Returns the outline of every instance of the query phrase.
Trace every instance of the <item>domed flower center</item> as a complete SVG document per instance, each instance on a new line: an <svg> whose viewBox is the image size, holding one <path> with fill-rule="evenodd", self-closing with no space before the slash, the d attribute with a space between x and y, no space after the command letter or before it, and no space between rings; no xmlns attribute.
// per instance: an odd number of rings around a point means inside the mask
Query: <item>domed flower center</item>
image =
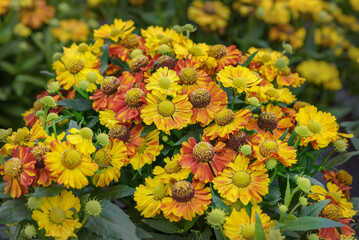
<svg viewBox="0 0 359 240"><path fill-rule="evenodd" d="M102 167L109 166L111 159L111 153L106 149L100 149L95 153L94 160L96 164L101 165L100 168Z"/></svg>
<svg viewBox="0 0 359 240"><path fill-rule="evenodd" d="M162 185L158 185L154 187L153 192L154 199L157 200L161 199L166 195L167 191L167 187L166 187Z"/></svg>
<svg viewBox="0 0 359 240"><path fill-rule="evenodd" d="M224 57L225 55L226 57L226 48L225 46L221 44L216 44L218 45L214 45L209 48L208 56L209 54L209 56L214 58L216 59L220 59Z"/></svg>
<svg viewBox="0 0 359 240"><path fill-rule="evenodd" d="M69 61L67 64L67 70L72 74L76 74L82 70L84 68L85 64L83 60L79 58L74 58L70 60Z"/></svg>
<svg viewBox="0 0 359 240"><path fill-rule="evenodd" d="M148 61L149 61L148 57L143 55L139 55L134 58L133 58L131 62L130 67L133 72L140 72L142 67L143 68L146 67L148 65Z"/></svg>
<svg viewBox="0 0 359 240"><path fill-rule="evenodd" d="M137 47L140 43L140 39L138 35L136 34L130 34L126 36L121 42L124 47L129 49L133 49Z"/></svg>
<svg viewBox="0 0 359 240"><path fill-rule="evenodd" d="M198 57L203 55L203 51L202 50L199 46L194 45L188 50L190 54L196 57Z"/></svg>
<svg viewBox="0 0 359 240"><path fill-rule="evenodd" d="M243 238L247 240L253 240L255 235L255 225L253 224L248 224L244 226L243 226L241 230Z"/></svg>
<svg viewBox="0 0 359 240"><path fill-rule="evenodd" d="M172 195L174 199L178 202L186 202L191 201L194 196L195 193L193 185L189 182L184 180L182 181L176 182L172 188Z"/></svg>
<svg viewBox="0 0 359 240"><path fill-rule="evenodd" d="M273 140L267 139L269 140L265 140L260 144L259 149L260 154L264 157L266 157L270 155L272 153L277 153L279 150L279 146L277 142Z"/></svg>
<svg viewBox="0 0 359 240"><path fill-rule="evenodd" d="M163 88L161 89L166 89L170 88L172 82L170 78L166 77L162 77L159 81L159 87Z"/></svg>
<svg viewBox="0 0 359 240"><path fill-rule="evenodd" d="M131 108L138 108L142 106L143 105L142 98L145 94L140 88L133 88L126 92L125 97L124 95L126 105Z"/></svg>
<svg viewBox="0 0 359 240"><path fill-rule="evenodd" d="M174 39L167 37L163 37L165 38L160 39L159 44L160 45L164 44L171 45L173 43Z"/></svg>
<svg viewBox="0 0 359 240"><path fill-rule="evenodd" d="M233 150L236 151L238 151L239 147L244 144L246 144L249 139L248 135L243 131L239 130L236 134L231 134L227 142L227 146Z"/></svg>
<svg viewBox="0 0 359 240"><path fill-rule="evenodd" d="M157 110L158 113L163 116L166 117L172 116L172 115L175 111L175 106L171 101L165 100L167 101L163 101L158 105Z"/></svg>
<svg viewBox="0 0 359 240"><path fill-rule="evenodd" d="M57 207L53 208L50 212L50 220L54 223L59 224L63 223L66 217L66 214L64 210L60 208Z"/></svg>
<svg viewBox="0 0 359 240"><path fill-rule="evenodd" d="M233 182L237 187L242 188L248 186L251 181L251 177L250 174L244 171L237 171L233 176Z"/></svg>
<svg viewBox="0 0 359 240"><path fill-rule="evenodd" d="M238 78L233 79L233 83L236 87L241 88L246 88L247 84L245 79L241 77L236 77Z"/></svg>
<svg viewBox="0 0 359 240"><path fill-rule="evenodd" d="M205 2L203 5L203 11L208 14L212 15L216 14L216 7L214 3L215 2Z"/></svg>
<svg viewBox="0 0 359 240"><path fill-rule="evenodd" d="M306 102L298 101L294 104L293 108L298 112L300 108L303 108L307 106L310 106L310 104Z"/></svg>
<svg viewBox="0 0 359 240"><path fill-rule="evenodd" d="M22 129L19 129L16 134L14 139L16 143L19 143L23 141L27 141L30 136L30 133L28 129L26 128Z"/></svg>
<svg viewBox="0 0 359 240"><path fill-rule="evenodd" d="M315 134L320 133L322 130L322 125L318 122L313 120L309 122L308 127L311 132Z"/></svg>
<svg viewBox="0 0 359 240"><path fill-rule="evenodd" d="M214 159L214 148L210 143L206 142L199 142L194 146L193 151L194 158L199 162L208 162Z"/></svg>
<svg viewBox="0 0 359 240"><path fill-rule="evenodd" d="M36 165L35 163L35 168L40 169L44 168L45 166L44 162L43 160L47 152L50 152L50 149L48 147L44 146L37 146L32 149L31 152L34 156L37 161Z"/></svg>
<svg viewBox="0 0 359 240"><path fill-rule="evenodd" d="M225 109L221 111L215 116L215 121L217 125L222 126L224 126L230 124L235 119L235 115L233 111L229 109Z"/></svg>
<svg viewBox="0 0 359 240"><path fill-rule="evenodd" d="M342 216L342 212L338 205L332 204L328 204L328 205L324 207L321 213L322 217L324 217L332 220L338 222Z"/></svg>
<svg viewBox="0 0 359 240"><path fill-rule="evenodd" d="M39 100L36 100L33 105L33 107L35 111L44 110L45 106L41 103L40 102Z"/></svg>
<svg viewBox="0 0 359 240"><path fill-rule="evenodd" d="M270 97L272 97L276 98L280 97L280 94L278 90L274 88L270 88L266 90L265 93L267 95Z"/></svg>
<svg viewBox="0 0 359 240"><path fill-rule="evenodd" d="M80 152L74 149L66 149L62 154L62 162L64 166L65 167L69 169L73 169L77 167L81 164L82 160L82 156Z"/></svg>
<svg viewBox="0 0 359 240"><path fill-rule="evenodd" d="M127 142L130 138L130 132L126 126L122 125L114 125L110 130L108 134L109 137L116 138L122 140L123 142Z"/></svg>
<svg viewBox="0 0 359 240"><path fill-rule="evenodd" d="M86 139L92 139L93 135L93 131L89 128L87 127L85 127L81 129L80 132L81 136Z"/></svg>
<svg viewBox="0 0 359 240"><path fill-rule="evenodd" d="M156 35L158 39L162 39L165 38L165 35L161 33L160 33Z"/></svg>
<svg viewBox="0 0 359 240"><path fill-rule="evenodd" d="M204 89L200 88L202 89L198 89L194 90L190 96L190 101L194 107L195 108L204 108L208 106L211 101L211 96L208 90Z"/></svg>
<svg viewBox="0 0 359 240"><path fill-rule="evenodd" d="M22 168L22 161L18 158L12 158L8 160L4 163L4 170L5 176L6 176L10 178L16 178L20 175Z"/></svg>
<svg viewBox="0 0 359 240"><path fill-rule="evenodd" d="M82 53L86 52L87 50L88 52L88 45L85 43L81 43L78 47L78 51Z"/></svg>
<svg viewBox="0 0 359 240"><path fill-rule="evenodd" d="M330 197L335 200L335 201L340 202L341 198L341 196L338 192L332 191L333 192L329 192L328 195Z"/></svg>
<svg viewBox="0 0 359 240"><path fill-rule="evenodd" d="M177 160L173 160L169 162L165 165L165 167L164 168L167 174L168 173L174 173L178 172L181 168L181 167L178 162Z"/></svg>
<svg viewBox="0 0 359 240"><path fill-rule="evenodd" d="M117 92L117 88L120 86L120 82L117 78L113 76L109 76L104 79L101 85L101 89L103 93L104 93L108 96L109 96Z"/></svg>
<svg viewBox="0 0 359 240"><path fill-rule="evenodd" d="M258 120L258 124L259 128L260 128L266 131L270 131L275 130L278 124L278 119L275 113L268 111L266 111L261 114Z"/></svg>
<svg viewBox="0 0 359 240"><path fill-rule="evenodd" d="M173 70L175 67L176 63L174 59L167 55L162 55L164 56L160 56L157 60L158 63L157 64L155 67L155 71L156 70L162 67L169 67L167 68Z"/></svg>
<svg viewBox="0 0 359 240"><path fill-rule="evenodd" d="M338 179L340 183L346 186L350 186L351 185L353 181L353 177L347 172L344 170L339 170L336 174L336 178Z"/></svg>
<svg viewBox="0 0 359 240"><path fill-rule="evenodd" d="M198 78L198 74L196 70L192 68L183 68L179 73L179 77L181 82L186 85L190 85L194 84L197 80Z"/></svg>
<svg viewBox="0 0 359 240"><path fill-rule="evenodd" d="M268 62L272 60L272 58L270 54L263 54L262 59L262 60L264 63Z"/></svg>
<svg viewBox="0 0 359 240"><path fill-rule="evenodd" d="M111 30L110 35L111 37L115 37L119 35L119 33L120 35L122 31L119 29L115 28Z"/></svg>

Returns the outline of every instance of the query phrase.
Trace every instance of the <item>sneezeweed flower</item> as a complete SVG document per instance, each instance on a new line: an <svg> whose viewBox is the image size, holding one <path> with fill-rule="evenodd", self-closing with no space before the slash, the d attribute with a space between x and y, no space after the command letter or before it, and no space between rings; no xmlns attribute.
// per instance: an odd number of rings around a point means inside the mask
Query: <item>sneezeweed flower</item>
<svg viewBox="0 0 359 240"><path fill-rule="evenodd" d="M159 166L155 166L154 170L153 168L153 173L156 177L157 178L161 179L166 182L170 182L175 181L175 182L183 180L188 178L189 174L191 173L191 169L187 168L183 168L179 163L180 158L181 154L177 154L171 158L167 156L164 160L165 164L166 163L164 167Z"/></svg>
<svg viewBox="0 0 359 240"><path fill-rule="evenodd" d="M266 103L269 101L273 101L282 102L289 104L295 101L297 99L296 98L291 92L288 88L284 87L279 89L275 88L272 84L269 84L262 87L257 87L259 88L254 87L250 89L250 95L252 95L251 93L256 92L258 92L262 93L259 97L260 101Z"/></svg>
<svg viewBox="0 0 359 240"><path fill-rule="evenodd" d="M146 98L147 104L143 107L142 112L142 118L144 123L148 125L154 123L159 130L163 131L168 134L172 129L181 129L187 126L190 122L192 114L192 104L188 101L188 97L185 95L179 95L175 96L172 100L168 100L166 95L160 94L154 95L151 93L149 93Z"/></svg>
<svg viewBox="0 0 359 240"><path fill-rule="evenodd" d="M54 178L51 177L51 173L49 167L45 165L44 160L45 154L51 150L46 146L36 146L30 150L36 160L35 168L37 173L36 175L36 179L34 181L34 185L38 185L49 186Z"/></svg>
<svg viewBox="0 0 359 240"><path fill-rule="evenodd" d="M94 145L92 140L93 138L93 132L90 128L86 127L80 129L72 128L69 131L70 134L67 137L68 142L76 146L76 149L82 153L83 154L87 155L93 153L96 149Z"/></svg>
<svg viewBox="0 0 359 240"><path fill-rule="evenodd" d="M248 214L245 208L243 208L239 211L233 208L231 215L227 217L224 226L224 231L225 235L231 239L238 239L242 240L253 239L255 234L256 212L259 216L265 233L269 228L274 227L274 223L267 214L263 213L261 209L257 204L251 208L251 215Z"/></svg>
<svg viewBox="0 0 359 240"><path fill-rule="evenodd" d="M188 16L189 20L193 21L199 25L204 31L214 31L219 30L223 34L228 22L230 15L230 9L220 1L209 1L205 2L199 1L195 1L188 7Z"/></svg>
<svg viewBox="0 0 359 240"><path fill-rule="evenodd" d="M73 188L80 189L88 185L88 181L86 177L94 175L94 172L99 168L96 164L92 162L90 156L83 154L77 150L76 150L75 146L67 142L61 142L56 140L52 142L50 147L51 151L46 154L45 159L45 164L51 169L51 174L56 180L59 184L63 184L67 188Z"/></svg>
<svg viewBox="0 0 359 240"><path fill-rule="evenodd" d="M163 145L159 145L159 133L161 133L157 130L154 130L150 132L143 138L141 138L141 145L136 148L136 152L134 156L130 159L130 162L133 167L133 169L138 170L144 166L146 164L150 164L154 161L155 161L157 156L159 155L161 150L163 149Z"/></svg>
<svg viewBox="0 0 359 240"><path fill-rule="evenodd" d="M149 177L145 179L145 185L141 185L136 188L134 195L134 199L136 203L136 209L142 213L140 214L147 218L153 217L161 212L161 206L165 197L170 193L170 189L168 185L164 183L164 181L158 178L153 178Z"/></svg>
<svg viewBox="0 0 359 240"><path fill-rule="evenodd" d="M204 141L197 142L194 137L190 137L187 142L182 143L181 155L179 159L179 164L184 168L190 168L194 174L194 178L204 182L209 182L213 180L213 177L218 175L228 164L234 157L233 151L226 151L224 142L218 142L214 147L210 142Z"/></svg>
<svg viewBox="0 0 359 240"><path fill-rule="evenodd" d="M94 36L95 40L100 39L110 39L116 43L117 42L118 42L120 38L123 39L129 34L130 34L134 31L135 27L134 26L133 27L134 23L132 20L124 21L120 19L115 19L113 24L110 25L106 24L102 25L99 29L94 30Z"/></svg>
<svg viewBox="0 0 359 240"><path fill-rule="evenodd" d="M90 100L94 100L93 104L92 105L94 110L99 111L100 109L105 110L109 108L117 95L120 91L120 84L121 84L120 80L116 77L112 76L105 77L101 84L101 89L98 89L91 97L90 95Z"/></svg>
<svg viewBox="0 0 359 240"><path fill-rule="evenodd" d="M191 120L192 123L199 123L203 127L209 124L215 117L216 113L217 113L225 109L227 104L227 94L221 89L219 85L214 82L210 82L206 88L199 88L189 93L189 100L193 106L192 110L193 114Z"/></svg>
<svg viewBox="0 0 359 240"><path fill-rule="evenodd" d="M108 186L113 181L118 182L121 173L120 171L122 166L124 166L127 162L127 149L122 141L118 139L113 139L112 143L100 149L95 152L93 160L98 166L98 171L96 171L92 177L92 181L95 186L100 187Z"/></svg>
<svg viewBox="0 0 359 240"><path fill-rule="evenodd" d="M211 198L212 198L209 187L205 187L204 183L195 181L192 183L185 180L177 182L173 185L172 190L172 197L165 197L162 202L161 208L165 217L171 221L178 221L184 219L190 221L197 215L203 215L208 206L211 202Z"/></svg>
<svg viewBox="0 0 359 240"><path fill-rule="evenodd" d="M49 23L50 19L53 18L55 12L55 8L53 6L49 6L46 4L46 0L29 0L31 1L27 1L27 4L22 6L20 10L20 22L32 28L33 29L37 29L41 27L44 23Z"/></svg>
<svg viewBox="0 0 359 240"><path fill-rule="evenodd" d="M246 127L247 130L255 130L261 135L266 138L273 139L279 139L284 133L287 129L292 127L293 125L290 118L285 115L281 108L272 104L268 104L267 106L261 106L261 113L257 119L251 118L248 123Z"/></svg>
<svg viewBox="0 0 359 240"><path fill-rule="evenodd" d="M176 44L174 45L174 49L176 56L176 58L180 60L188 58L193 59L195 62L202 63L205 61L208 55L209 46L207 44L203 43L195 44L192 40L188 39L180 44Z"/></svg>
<svg viewBox="0 0 359 240"><path fill-rule="evenodd" d="M217 44L209 47L208 56L204 66L204 70L208 73L206 74L212 75L217 72L223 69L225 66L230 65L235 65L239 62L241 55L242 57L242 52L236 48L235 44L228 47L227 47L221 44Z"/></svg>
<svg viewBox="0 0 359 240"><path fill-rule="evenodd" d="M331 182L338 186L340 190L344 193L347 199L350 199L350 189L352 189L353 188L349 186L352 184L353 180L353 178L347 171L343 170L339 170L338 172L330 171L325 170L325 171L321 172L323 173L323 177L327 182Z"/></svg>
<svg viewBox="0 0 359 240"><path fill-rule="evenodd" d="M240 147L244 145L249 141L249 137L247 133L241 130L238 131L238 132L234 134L230 134L228 139L226 143L227 147L228 147L234 151L236 152L240 151Z"/></svg>
<svg viewBox="0 0 359 240"><path fill-rule="evenodd" d="M45 229L45 237L53 237L60 240L64 240L70 237L76 237L75 230L82 227L82 225L77 217L75 218L74 214L79 212L81 208L80 199L74 196L74 194L70 191L63 190L60 194L54 197L42 197L42 203L39 210L34 210L32 214L32 218L36 221L40 229Z"/></svg>
<svg viewBox="0 0 359 240"><path fill-rule="evenodd" d="M67 43L67 42L71 41L78 42L82 42L86 41L88 36L90 32L90 30L86 23L84 21L75 19L67 19L65 20L61 20L60 22L60 26L58 27L53 27L52 30L52 35L61 42Z"/></svg>
<svg viewBox="0 0 359 240"><path fill-rule="evenodd" d="M215 123L209 126L203 130L204 135L208 137L212 140L219 136L220 137L228 138L229 134L235 132L236 132L241 129L243 129L248 122L250 117L251 117L251 111L248 109L242 109L236 112L234 112L230 109L226 108L221 111L216 113L215 119Z"/></svg>
<svg viewBox="0 0 359 240"><path fill-rule="evenodd" d="M302 125L307 126L311 133L309 137L301 139L300 146L307 146L310 142L314 149L324 148L327 147L330 142L336 138L338 127L336 120L336 118L329 113L318 111L315 106L309 106L302 108L300 108L297 114L296 119L300 127Z"/></svg>
<svg viewBox="0 0 359 240"><path fill-rule="evenodd" d="M18 198L24 194L28 193L28 188L33 182L36 177L36 172L35 167L36 161L34 157L31 153L31 149L26 147L19 146L12 150L11 158L6 161L3 165L0 165L0 174L3 175L3 179L6 184L4 190L4 194L6 194L10 191L10 196L13 198Z"/></svg>
<svg viewBox="0 0 359 240"><path fill-rule="evenodd" d="M105 111L99 111L99 118L100 124L105 126L110 129L111 128L120 123L115 117L116 113L110 109L106 109Z"/></svg>
<svg viewBox="0 0 359 240"><path fill-rule="evenodd" d="M222 83L224 87L233 88L240 94L248 88L255 86L259 84L261 80L259 79L257 75L256 75L246 67L238 66L235 67L231 65L229 65L217 73L217 80L221 82Z"/></svg>
<svg viewBox="0 0 359 240"><path fill-rule="evenodd" d="M154 73L152 75L149 79L145 80L149 83L146 84L146 89L150 91L155 95L157 94L155 93L160 93L169 95L176 96L178 91L182 88L178 85L179 78L176 73L175 71L171 70L166 67L162 68L160 68Z"/></svg>
<svg viewBox="0 0 359 240"><path fill-rule="evenodd" d="M123 124L117 124L119 125L114 125L110 130L108 134L108 137L109 135L111 141L115 139L118 139L122 141L125 145L127 149L129 158L131 158L136 154L137 148L141 147L142 139L140 135L143 129L143 126L139 124L133 126L132 128L130 124L125 125ZM128 163L127 161L126 166Z"/></svg>
<svg viewBox="0 0 359 240"><path fill-rule="evenodd" d="M313 185L311 188L311 194L308 194L308 197L314 200L319 201L326 199L331 199L330 205L331 204L336 205L341 211L342 217L345 218L351 218L358 212L353 210L353 204L350 202L348 202L344 195L337 185L334 184L328 181L327 186L328 191L326 190L322 187L318 185Z"/></svg>
<svg viewBox="0 0 359 240"><path fill-rule="evenodd" d="M255 205L261 202L263 198L260 196L265 196L268 192L269 179L264 163L254 167L249 164L249 160L241 155L237 155L234 161L229 163L227 168L223 170L224 171L214 178L213 183L214 188L218 190L219 194L225 199L233 203L234 203L239 199L245 206L250 202Z"/></svg>

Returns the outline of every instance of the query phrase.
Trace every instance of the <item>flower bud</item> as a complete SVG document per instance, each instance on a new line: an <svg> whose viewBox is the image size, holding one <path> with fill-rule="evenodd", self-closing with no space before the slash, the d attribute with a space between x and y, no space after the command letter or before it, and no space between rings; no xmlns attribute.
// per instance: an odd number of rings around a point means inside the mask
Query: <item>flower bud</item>
<svg viewBox="0 0 359 240"><path fill-rule="evenodd" d="M319 236L316 234L312 233L312 234L307 235L307 239L310 240L319 240Z"/></svg>
<svg viewBox="0 0 359 240"><path fill-rule="evenodd" d="M49 96L46 96L44 97L40 99L39 98L40 103L48 107L49 107L53 108L57 106L57 105L53 97Z"/></svg>
<svg viewBox="0 0 359 240"><path fill-rule="evenodd" d="M293 54L293 48L291 44L283 42L282 45L283 48L285 52L290 53L288 54Z"/></svg>
<svg viewBox="0 0 359 240"><path fill-rule="evenodd" d="M167 54L171 52L171 48L167 45L165 44L161 44L163 45L160 45L157 49L158 52L162 54Z"/></svg>
<svg viewBox="0 0 359 240"><path fill-rule="evenodd" d="M307 206L308 204L307 198L303 196L302 195L299 199L299 203L303 206Z"/></svg>
<svg viewBox="0 0 359 240"><path fill-rule="evenodd" d="M334 144L335 150L338 152L346 152L347 150L348 145L345 140L341 139L336 139L338 140L335 140L333 144Z"/></svg>
<svg viewBox="0 0 359 240"><path fill-rule="evenodd" d="M53 60L53 62L55 62L61 59L63 55L63 54L59 52L55 52L57 53L54 53L52 58Z"/></svg>
<svg viewBox="0 0 359 240"><path fill-rule="evenodd" d="M308 127L304 126L296 126L298 127L294 127L296 128L294 129L296 133L297 134L302 137L309 137L310 135L310 129L309 131Z"/></svg>
<svg viewBox="0 0 359 240"><path fill-rule="evenodd" d="M284 205L279 205L279 211L283 214L287 212L288 211L288 207Z"/></svg>
<svg viewBox="0 0 359 240"><path fill-rule="evenodd" d="M53 93L57 92L60 88L60 83L56 81L49 83L48 86L47 90L49 93Z"/></svg>
<svg viewBox="0 0 359 240"><path fill-rule="evenodd" d="M49 25L53 27L57 27L60 26L60 22L57 18L53 18L49 21Z"/></svg>
<svg viewBox="0 0 359 240"><path fill-rule="evenodd" d="M46 119L51 122L52 121L54 121L60 118L58 115L59 114L53 113L49 113Z"/></svg>
<svg viewBox="0 0 359 240"><path fill-rule="evenodd" d="M272 228L268 230L268 240L281 240L283 239L281 233L279 229L276 229Z"/></svg>
<svg viewBox="0 0 359 240"><path fill-rule="evenodd" d="M277 165L278 161L274 158L269 158L265 163L266 168L269 170L270 170L274 169Z"/></svg>
<svg viewBox="0 0 359 240"><path fill-rule="evenodd" d="M36 237L37 233L37 232L36 228L32 225L27 225L24 230L24 232L25 236L29 239L31 239L35 237Z"/></svg>
<svg viewBox="0 0 359 240"><path fill-rule="evenodd" d="M178 33L181 33L183 31L182 27L178 25L175 25L171 28Z"/></svg>
<svg viewBox="0 0 359 240"><path fill-rule="evenodd" d="M85 209L86 213L90 215L97 216L102 212L102 208L100 202L94 199L92 200L88 200L85 205Z"/></svg>
<svg viewBox="0 0 359 240"><path fill-rule="evenodd" d="M98 76L97 76L96 72L91 71L89 72L88 72L86 76L86 80L90 83L95 83L97 79Z"/></svg>
<svg viewBox="0 0 359 240"><path fill-rule="evenodd" d="M279 57L276 61L274 65L274 66L278 68L278 70L282 70L287 69L285 68L289 65L288 64L287 60L283 57Z"/></svg>
<svg viewBox="0 0 359 240"><path fill-rule="evenodd" d="M186 24L182 26L182 30L184 31L195 32L197 29L198 28L191 24Z"/></svg>
<svg viewBox="0 0 359 240"><path fill-rule="evenodd" d="M69 13L71 10L71 8L69 4L65 2L61 2L63 3L58 4L58 10L63 13Z"/></svg>
<svg viewBox="0 0 359 240"><path fill-rule="evenodd" d="M248 103L253 106L258 107L260 106L260 103L257 97L251 97L247 98Z"/></svg>
<svg viewBox="0 0 359 240"><path fill-rule="evenodd" d="M163 136L162 137L162 141L167 142L169 139L170 138L166 135L165 135Z"/></svg>
<svg viewBox="0 0 359 240"><path fill-rule="evenodd" d="M88 51L89 47L86 43L81 43L80 45L79 43L78 50L78 51L83 53L84 52Z"/></svg>
<svg viewBox="0 0 359 240"><path fill-rule="evenodd" d="M80 90L86 91L87 90L89 86L89 82L86 80L82 80L80 81L78 86Z"/></svg>
<svg viewBox="0 0 359 240"><path fill-rule="evenodd" d="M206 219L208 224L212 226L214 228L218 228L224 224L226 217L226 213L221 209L212 209L212 211L208 213Z"/></svg>
<svg viewBox="0 0 359 240"><path fill-rule="evenodd" d="M138 49L134 49L130 54L131 59L132 59L140 55L144 55L143 54L142 50Z"/></svg>
<svg viewBox="0 0 359 240"><path fill-rule="evenodd" d="M39 209L42 203L42 200L43 199L34 197L30 196L32 197L28 198L26 206L29 208L27 209L34 210Z"/></svg>
<svg viewBox="0 0 359 240"><path fill-rule="evenodd" d="M5 138L11 135L12 131L12 129L10 128L8 129L0 129L0 141L4 140Z"/></svg>
<svg viewBox="0 0 359 240"><path fill-rule="evenodd" d="M305 192L309 192L311 188L311 183L309 179L304 177L300 177L298 176L296 180L297 184L300 188L301 190Z"/></svg>
<svg viewBox="0 0 359 240"><path fill-rule="evenodd" d="M99 23L96 19L92 18L87 21L89 27L93 29L95 29L99 27Z"/></svg>
<svg viewBox="0 0 359 240"><path fill-rule="evenodd" d="M245 144L241 146L239 150L239 151L243 153L244 156L248 156L252 154L252 149L250 145L246 144Z"/></svg>
<svg viewBox="0 0 359 240"><path fill-rule="evenodd" d="M39 118L40 117L44 115L44 111L43 110L39 110L35 112L35 116Z"/></svg>
<svg viewBox="0 0 359 240"><path fill-rule="evenodd" d="M109 139L108 135L104 133L101 133L97 135L96 138L100 145L102 146L106 146L108 144L109 140Z"/></svg>

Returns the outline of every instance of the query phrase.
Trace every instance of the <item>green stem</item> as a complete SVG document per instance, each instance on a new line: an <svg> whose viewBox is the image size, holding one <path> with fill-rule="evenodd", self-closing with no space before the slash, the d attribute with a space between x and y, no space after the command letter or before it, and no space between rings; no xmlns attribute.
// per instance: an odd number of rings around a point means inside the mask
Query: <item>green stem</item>
<svg viewBox="0 0 359 240"><path fill-rule="evenodd" d="M273 181L278 172L277 169L278 168L275 168L273 173L271 177L270 178L270 183L269 183L270 185Z"/></svg>
<svg viewBox="0 0 359 240"><path fill-rule="evenodd" d="M294 195L300 188L298 185L292 192L290 195L289 199L285 202L285 206L289 207L289 206Z"/></svg>
<svg viewBox="0 0 359 240"><path fill-rule="evenodd" d="M222 235L223 239L227 239L227 238L224 232L223 227L224 226L220 226L220 231Z"/></svg>
<svg viewBox="0 0 359 240"><path fill-rule="evenodd" d="M293 147L295 148L293 149L297 149L299 145L301 140L301 136L298 135L298 136L295 143Z"/></svg>
<svg viewBox="0 0 359 240"><path fill-rule="evenodd" d="M46 126L47 115L49 108L50 107L46 106L45 109L43 117L42 127L47 130L45 131L48 133L47 125L46 127L45 124Z"/></svg>
<svg viewBox="0 0 359 240"><path fill-rule="evenodd" d="M74 86L77 92L81 94L79 95L81 95L86 99L88 100L89 98L88 93L87 95L87 91L86 93L82 91L82 90L75 86Z"/></svg>
<svg viewBox="0 0 359 240"><path fill-rule="evenodd" d="M87 212L86 214L82 222L81 221L82 227L87 220L89 215Z"/></svg>
<svg viewBox="0 0 359 240"><path fill-rule="evenodd" d="M297 208L300 206L300 203L296 203L298 204L296 205L295 206L290 212L288 215L292 214L296 209Z"/></svg>
<svg viewBox="0 0 359 240"><path fill-rule="evenodd" d="M233 99L230 107L233 111L234 108L234 104L238 94L236 90L235 89Z"/></svg>
<svg viewBox="0 0 359 240"><path fill-rule="evenodd" d="M312 175L313 175L319 171L321 170L324 165L335 151L335 147L325 159L316 169Z"/></svg>
<svg viewBox="0 0 359 240"><path fill-rule="evenodd" d="M53 122L51 123L54 133L56 141L57 139L57 134L55 121L51 121Z"/></svg>
<svg viewBox="0 0 359 240"><path fill-rule="evenodd" d="M56 92L64 101L65 99L65 97L61 94L59 90L57 90Z"/></svg>

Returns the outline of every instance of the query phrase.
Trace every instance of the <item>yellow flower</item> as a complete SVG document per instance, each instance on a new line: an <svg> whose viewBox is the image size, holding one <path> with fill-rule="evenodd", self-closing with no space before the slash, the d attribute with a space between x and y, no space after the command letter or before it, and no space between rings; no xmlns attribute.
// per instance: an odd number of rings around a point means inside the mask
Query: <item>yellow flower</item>
<svg viewBox="0 0 359 240"><path fill-rule="evenodd" d="M93 136L93 132L90 128L86 127L85 127L80 130L75 128L71 128L69 131L70 134L67 137L68 142L75 145L77 150L78 150L83 154L87 155L93 153L96 149L92 142Z"/></svg>
<svg viewBox="0 0 359 240"><path fill-rule="evenodd" d="M155 166L153 170L153 174L157 176L157 178L161 179L166 182L168 183L171 181L180 181L186 179L189 175L191 171L191 169L187 168L182 168L180 164L179 163L180 154L177 154L171 158L167 157L163 161L167 164L163 167L159 166Z"/></svg>
<svg viewBox="0 0 359 240"><path fill-rule="evenodd" d="M4 0L0 2L0 15L1 15L7 12L9 8L10 4L12 1L13 0Z"/></svg>
<svg viewBox="0 0 359 240"><path fill-rule="evenodd" d="M226 27L231 13L230 9L220 1L208 1L204 2L196 0L189 6L188 11L188 16L189 20L193 21L199 25L204 31L214 31L219 30L223 31Z"/></svg>
<svg viewBox="0 0 359 240"><path fill-rule="evenodd" d="M117 124L121 123L116 119L115 118L116 113L113 111L109 109L104 110L106 111L99 111L99 118L100 124L105 126L110 129L111 128Z"/></svg>
<svg viewBox="0 0 359 240"><path fill-rule="evenodd" d="M359 12L359 1L357 0L349 0L349 2L352 7L355 11Z"/></svg>
<svg viewBox="0 0 359 240"><path fill-rule="evenodd" d="M209 47L206 43L201 43L197 44L192 41L193 40L187 39L180 44L174 44L174 49L176 56L177 59L181 59L190 58L194 59L197 62L202 63L206 60L208 55Z"/></svg>
<svg viewBox="0 0 359 240"><path fill-rule="evenodd" d="M32 218L38 222L39 229L45 229L45 237L53 237L58 240L65 240L71 237L77 237L75 233L74 234L75 229L81 228L82 226L78 218L74 218L74 214L79 212L81 208L80 199L74 196L72 192L70 191L63 190L60 194L54 197L45 197L41 198L42 202L39 209L33 211Z"/></svg>
<svg viewBox="0 0 359 240"><path fill-rule="evenodd" d="M79 42L81 42L86 41L88 36L90 32L89 28L85 22L81 20L73 19L69 19L65 20L61 20L60 23L60 27L56 27L52 28L52 35L57 39L61 41L66 43L70 41Z"/></svg>
<svg viewBox="0 0 359 240"><path fill-rule="evenodd" d="M239 211L233 208L231 215L227 217L224 226L224 232L227 237L231 239L244 240L253 239L255 234L256 213L258 213L263 227L265 231L270 227L274 227L274 223L267 214L263 213L260 207L258 205L251 207L251 215L248 214L246 208L243 208Z"/></svg>
<svg viewBox="0 0 359 240"><path fill-rule="evenodd" d="M146 85L146 89L150 91L152 90L152 94L156 95L156 93L161 93L169 95L176 96L177 92L182 88L178 85L179 78L176 73L176 72L166 67L162 68L161 66L147 81L149 82Z"/></svg>
<svg viewBox="0 0 359 240"><path fill-rule="evenodd" d="M110 39L115 42L119 42L119 38L124 39L127 35L131 33L135 30L134 23L132 20L124 21L120 19L115 19L113 24L110 25L106 24L102 25L99 29L94 30L94 36L95 40L100 39Z"/></svg>
<svg viewBox="0 0 359 240"><path fill-rule="evenodd" d="M331 141L336 139L337 134L339 126L336 121L336 118L329 113L318 111L315 106L309 106L302 108L300 108L297 114L296 119L300 127L301 126L307 126L311 133L309 137L301 139L300 145L307 146L310 141L314 149L317 149L327 147Z"/></svg>
<svg viewBox="0 0 359 240"><path fill-rule="evenodd" d="M339 34L335 28L327 26L323 26L322 28L316 28L315 32L314 37L315 44L320 45L326 47L328 47L332 49L336 47L342 43L344 39L344 38L340 33Z"/></svg>
<svg viewBox="0 0 359 240"><path fill-rule="evenodd" d="M279 24L284 25L289 23L290 19L290 9L289 9L287 1L281 1L263 0L260 6L264 9L264 14L263 19L266 23L273 24Z"/></svg>
<svg viewBox="0 0 359 240"><path fill-rule="evenodd" d="M99 168L96 164L92 162L91 158L87 155L82 154L71 144L67 142L61 142L56 140L51 143L51 151L46 154L45 160L45 164L50 168L51 174L55 178L58 183L63 185L68 188L73 188L80 189L88 185L88 181L86 177L94 175L94 172Z"/></svg>

